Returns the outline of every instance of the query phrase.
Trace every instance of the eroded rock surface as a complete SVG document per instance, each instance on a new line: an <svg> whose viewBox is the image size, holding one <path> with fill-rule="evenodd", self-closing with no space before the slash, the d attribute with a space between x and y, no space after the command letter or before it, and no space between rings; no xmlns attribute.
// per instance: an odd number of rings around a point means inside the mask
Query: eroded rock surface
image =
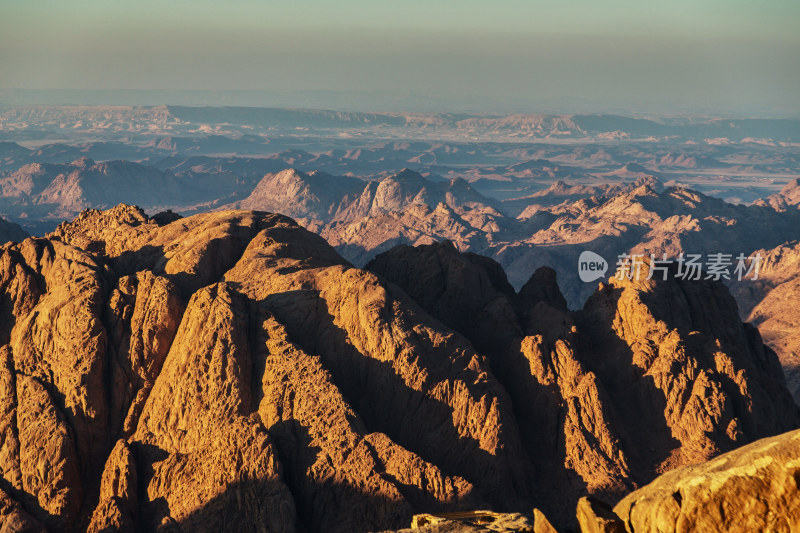
<svg viewBox="0 0 800 533"><path fill-rule="evenodd" d="M517 294L497 264L480 256L458 253L452 245L396 249L364 270L352 267L328 243L283 216L251 211L224 211L181 219L147 216L138 208L122 205L107 211L87 211L49 236L0 247L0 516L33 530L41 524L53 531L374 531L407 527L414 515L486 508L510 512L538 507L557 524L574 524L576 501L586 493L612 497L651 480L657 473L703 460L757 438L796 427L800 418L787 393L774 354L763 346L756 330L740 324L734 303L721 284L623 281L603 287L580 313L569 313L551 270L539 269Z"/></svg>
<svg viewBox="0 0 800 533"><path fill-rule="evenodd" d="M706 463L677 469L663 475L650 484L628 495L613 508L615 512L625 524L627 531L634 533L642 531L685 532L716 531L740 532L761 531L790 532L800 530L800 491L797 480L800 470L800 431L793 431L776 437L766 438L722 455Z"/></svg>
<svg viewBox="0 0 800 533"><path fill-rule="evenodd" d="M640 267L640 281L623 276L601 286L580 312L568 313L551 269L539 269L516 295L497 264L486 258L460 253L450 243L414 247L400 246L375 258L367 268L402 286L429 312L470 339L480 352L490 357L493 370L510 393L524 444L535 468L543 511L565 523L573 515L578 497L590 493L612 500L674 467L698 463L753 440L798 426L798 410L787 393L778 359L761 341L756 329L740 321L734 301L722 283L685 281L660 273L647 280L649 262ZM559 498L547 498L547 493L558 492Z"/></svg>

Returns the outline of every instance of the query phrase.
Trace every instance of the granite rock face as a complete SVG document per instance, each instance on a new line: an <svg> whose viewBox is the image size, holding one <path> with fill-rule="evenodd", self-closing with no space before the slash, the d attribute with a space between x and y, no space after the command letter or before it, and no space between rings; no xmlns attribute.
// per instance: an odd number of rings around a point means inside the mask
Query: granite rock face
<svg viewBox="0 0 800 533"><path fill-rule="evenodd" d="M514 293L498 265L488 258L460 253L450 243L425 246L400 246L375 258L366 268L399 285L442 322L465 335L491 362L493 370L510 394L525 448L534 465L540 491L539 504L546 514L561 522L569 521L579 497L590 493L612 501L669 469L700 462L753 440L797 427L798 411L787 391L776 355L763 345L756 329L740 321L735 303L724 284L708 281L685 281L661 272L648 278L649 261L641 266L638 279L623 275L600 287L580 312L568 313L551 270L542 267L518 293Z"/></svg>
<svg viewBox="0 0 800 533"><path fill-rule="evenodd" d="M148 216L136 207L121 205L107 211L87 211L46 237L0 247L0 518L21 530L80 531L375 531L408 526L414 515L478 509L512 512L538 507L557 524L573 524L577 499L585 495L615 496L650 481L659 472L698 462L754 439L797 427L800 417L784 386L777 361L752 328L742 325L725 287L714 283L616 282L601 289L580 313L568 312L551 270L538 270L520 293L515 293L497 264L483 257L459 253L450 245L396 249L364 270L352 267L324 241L284 216L252 211L225 211L188 217Z"/></svg>
<svg viewBox="0 0 800 533"><path fill-rule="evenodd" d="M3 321L0 394L4 395L0 465L8 502L3 511L59 531L81 530L288 531L364 531L404 525L418 512L490 506L512 508L529 501L530 474L506 391L492 375L488 363L464 338L444 329L404 293L370 273L350 267L328 244L283 216L242 211L217 213L164 223L128 205L108 211L88 211L47 238L4 246L0 256Z"/></svg>
<svg viewBox="0 0 800 533"><path fill-rule="evenodd" d="M680 468L663 475L650 484L628 495L615 506L614 510L629 532L652 531L674 532L726 531L733 532L766 531L790 532L800 530L800 489L797 484L800 473L800 430L764 439L719 456L707 463Z"/></svg>

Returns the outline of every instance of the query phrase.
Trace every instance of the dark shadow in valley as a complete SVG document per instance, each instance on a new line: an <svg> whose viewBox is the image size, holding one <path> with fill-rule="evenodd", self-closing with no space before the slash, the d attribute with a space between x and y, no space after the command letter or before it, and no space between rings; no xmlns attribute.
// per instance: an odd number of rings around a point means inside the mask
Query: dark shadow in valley
<svg viewBox="0 0 800 533"><path fill-rule="evenodd" d="M140 522L139 527L140 531L155 531L163 518L170 515L169 505L164 497L150 501L147 494L147 488L150 482L156 474L154 465L170 457L168 452L157 446L140 442L135 442L133 447L135 458L138 492L137 497L139 502L144 502L139 509Z"/></svg>
<svg viewBox="0 0 800 533"><path fill-rule="evenodd" d="M298 505L297 518L289 514L292 505L278 498L266 499L254 499L259 495L279 494L280 481L245 481L230 484L223 492L175 523L175 532L190 533L260 533L265 531L264 527L267 523L270 531L278 533L366 533L372 531L392 530L409 527L412 515L405 512L396 512L383 515L380 519L370 518L357 514L363 509L378 511L393 503L379 496L366 493L359 488L332 481L320 484L308 481L304 487L315 508L330 510L330 506L343 504L336 495L347 495L358 504L356 508L342 508L339 516L324 515L320 520L301 511L296 493L292 490Z"/></svg>
<svg viewBox="0 0 800 533"><path fill-rule="evenodd" d="M316 532L337 531L341 532L372 531L405 527L409 525L414 511L408 503L391 499L376 493L367 494L360 488L338 480L335 472L317 464L318 456L322 449L313 445L308 429L295 420L285 420L272 425L268 430L275 442L285 481L293 496L297 515L298 527L301 531Z"/></svg>

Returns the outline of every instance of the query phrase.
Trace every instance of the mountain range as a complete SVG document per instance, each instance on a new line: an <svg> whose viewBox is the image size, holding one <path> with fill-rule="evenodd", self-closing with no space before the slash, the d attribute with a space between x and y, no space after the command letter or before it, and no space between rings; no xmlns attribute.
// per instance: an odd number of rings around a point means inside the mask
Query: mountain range
<svg viewBox="0 0 800 533"><path fill-rule="evenodd" d="M313 129L318 131L370 129L408 129L418 136L456 131L473 135L533 138L603 138L616 139L660 137L670 136L694 139L723 138L735 141L763 138L796 142L800 121L791 118L768 119L715 117L661 117L653 118L631 117L608 114L572 114L556 115L534 114L490 115L460 113L381 113L347 112L319 109L294 109L251 107L197 107L166 105L162 106L12 106L0 110L0 126L12 131L58 127L83 128L95 130L130 131L136 126L151 125L168 130L191 126L213 131L220 126L254 130L284 130Z"/></svg>
<svg viewBox="0 0 800 533"><path fill-rule="evenodd" d="M750 255L759 249L775 247L799 237L796 229L800 223L795 183L751 206L732 204L682 186L664 186L655 176L640 177L635 181L589 185L570 185L560 180L534 194L502 201L485 195L464 179L444 179L407 169L373 180L289 168L261 175L258 167L251 172L193 165L183 170L165 170L120 160L100 164L83 157L69 164L28 164L0 179L3 210L17 214L13 220L48 220L37 227L52 227L65 217L77 215L83 208L104 208L129 200L153 212L167 208L186 213L226 208L259 209L287 214L321 235L354 264L365 265L373 256L398 244L425 244L446 239L455 243L459 249L494 257L507 271L512 285L519 288L539 265L555 267L570 307L580 307L593 289L577 280L575 266L581 251L592 250L613 264L622 253L653 254L675 258L682 252L700 254L721 253Z"/></svg>
<svg viewBox="0 0 800 533"><path fill-rule="evenodd" d="M577 501L587 495L616 499L677 467L698 463L751 441L800 427L800 411L787 390L779 362L752 325L742 323L727 287L718 281L667 279L611 281L598 289L579 312L569 311L551 269L538 269L517 293L491 258L460 252L450 243L397 247L377 256L365 269L355 268L321 238L284 216L254 211L229 210L181 218L167 213L150 217L138 208L121 205L106 211L88 210L47 236L4 245L0 251L0 287L5 318L0 331L0 393L3 397L0 514L14 521L52 530L269 531L366 531L405 527L417 513L486 508L512 512L535 507L560 528L575 523Z"/></svg>
<svg viewBox="0 0 800 533"><path fill-rule="evenodd" d="M799 528L797 469L800 459L800 313L800 181L800 121L713 117L624 117L609 115L501 115L348 112L261 108L12 106L0 108L0 532L146 531L401 532L792 531ZM696 276L684 275L687 257L701 260ZM750 271L742 277L734 268L741 258ZM638 257L637 277L624 263Z"/></svg>

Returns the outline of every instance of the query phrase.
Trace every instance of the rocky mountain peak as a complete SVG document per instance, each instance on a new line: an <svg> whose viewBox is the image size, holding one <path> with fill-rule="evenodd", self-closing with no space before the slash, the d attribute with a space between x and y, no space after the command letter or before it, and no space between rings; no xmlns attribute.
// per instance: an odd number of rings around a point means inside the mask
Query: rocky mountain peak
<svg viewBox="0 0 800 533"><path fill-rule="evenodd" d="M5 316L0 333L0 477L0 517L16 524L41 524L56 531L113 530L235 531L254 527L270 531L369 531L406 526L415 514L472 509L540 509L558 525L572 525L578 500L587 495L615 498L666 471L703 460L760 437L797 427L800 415L788 395L774 354L763 346L755 329L740 322L727 289L717 282L623 281L605 284L580 312L568 312L552 270L538 269L517 294L496 261L460 251L450 242L392 248L361 269L352 266L321 238L282 215L234 209L159 222L134 206L121 205L106 211L87 211L49 236L0 247L0 302Z"/></svg>
<svg viewBox="0 0 800 533"><path fill-rule="evenodd" d="M800 206L800 178L795 178L787 183L779 192L768 197L761 203L764 205L768 205L777 210L782 211L789 209L794 209Z"/></svg>
<svg viewBox="0 0 800 533"><path fill-rule="evenodd" d="M367 267L417 295L424 308L471 340L491 361L492 369L510 393L525 446L542 483L573 487L574 493L557 505L544 505L547 516L562 517L572 514L579 493L590 493L611 499L673 467L702 461L747 442L800 424L800 412L788 393L776 355L761 343L757 330L739 320L735 303L725 286L718 282L678 280L670 269L666 279L655 276L648 281L649 260L640 268L641 279L615 278L598 289L581 311L570 313L555 282L554 271L544 268L537 270L519 294L497 289L490 281L491 263L477 262L445 245L399 247L377 257ZM473 280L468 286L456 280Z"/></svg>
<svg viewBox="0 0 800 533"><path fill-rule="evenodd" d="M632 187L637 188L646 186L653 190L657 192L661 192L664 188L662 183L657 177L653 176L646 176L638 178L634 183ZM639 165L629 164L625 167L635 167L640 168ZM630 170L633 171L639 171L637 170Z"/></svg>
<svg viewBox="0 0 800 533"><path fill-rule="evenodd" d="M95 165L95 161L85 155L73 161L68 165L75 167L79 169L86 169Z"/></svg>
<svg viewBox="0 0 800 533"><path fill-rule="evenodd" d="M387 179L394 181L410 183L418 183L421 181L426 181L422 175L415 171L408 168L402 168L401 170L389 176Z"/></svg>

